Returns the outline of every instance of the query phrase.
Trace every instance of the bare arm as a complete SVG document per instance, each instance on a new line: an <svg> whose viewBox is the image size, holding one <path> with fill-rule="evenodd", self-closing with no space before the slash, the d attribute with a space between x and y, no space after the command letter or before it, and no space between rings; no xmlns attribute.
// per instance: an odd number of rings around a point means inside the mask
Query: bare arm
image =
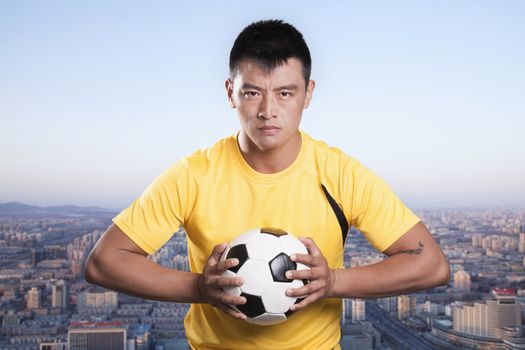
<svg viewBox="0 0 525 350"><path fill-rule="evenodd" d="M450 278L450 270L448 262L440 248L424 224L419 222L384 252L389 257L381 262L367 266L335 270L335 280L332 290L326 297L353 298L382 297L407 293L430 288L440 285L446 285Z"/></svg>
<svg viewBox="0 0 525 350"><path fill-rule="evenodd" d="M173 302L190 303L203 303L198 288L198 279L201 274L175 270L157 264L147 258L147 254L123 232L115 224L111 224L101 238L96 244L88 257L85 272L85 278L87 282L99 285L106 288L147 299Z"/></svg>

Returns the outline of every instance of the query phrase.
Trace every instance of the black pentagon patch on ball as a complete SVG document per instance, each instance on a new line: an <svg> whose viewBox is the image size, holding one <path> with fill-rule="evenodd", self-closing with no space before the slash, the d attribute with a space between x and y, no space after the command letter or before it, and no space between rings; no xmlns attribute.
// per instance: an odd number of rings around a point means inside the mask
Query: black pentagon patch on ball
<svg viewBox="0 0 525 350"><path fill-rule="evenodd" d="M294 261L290 260L289 256L284 253L280 253L268 263L272 274L273 280L277 282L291 282L294 280L286 278L285 273L289 270L296 270L297 266Z"/></svg>
<svg viewBox="0 0 525 350"><path fill-rule="evenodd" d="M251 318L256 317L265 313L266 312L261 297L245 293L241 293L241 296L243 296L247 299L245 304L241 304L235 305L239 310L247 316Z"/></svg>
<svg viewBox="0 0 525 350"><path fill-rule="evenodd" d="M239 260L239 264L228 269L229 270L235 273L237 273L237 272L248 258L248 254L247 252L246 245L244 244L240 244L233 247L229 250L225 259L236 258Z"/></svg>
<svg viewBox="0 0 525 350"><path fill-rule="evenodd" d="M261 229L261 233L264 233L272 235L277 237L289 234L287 232L281 229L277 228L268 227L264 227L262 228Z"/></svg>

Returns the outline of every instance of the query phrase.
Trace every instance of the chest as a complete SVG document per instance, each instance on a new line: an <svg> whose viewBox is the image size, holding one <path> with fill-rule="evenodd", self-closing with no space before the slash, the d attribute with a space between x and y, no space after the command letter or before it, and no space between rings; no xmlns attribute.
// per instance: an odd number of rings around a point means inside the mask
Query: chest
<svg viewBox="0 0 525 350"><path fill-rule="evenodd" d="M311 176L297 176L286 181L272 184L251 183L241 177L232 179L227 178L219 179L211 185L199 189L198 199L191 214L186 226L188 237L198 250L205 252L210 250L217 244L230 241L239 235L254 228L263 227L270 227L284 230L296 236L307 236L312 238L328 260L332 259L335 264L343 245L340 225L332 207L318 180Z"/></svg>

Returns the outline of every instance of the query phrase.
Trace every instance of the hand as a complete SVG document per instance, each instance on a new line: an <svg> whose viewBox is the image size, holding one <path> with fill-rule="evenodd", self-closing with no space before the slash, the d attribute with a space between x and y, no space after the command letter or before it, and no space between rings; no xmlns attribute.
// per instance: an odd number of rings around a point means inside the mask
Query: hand
<svg viewBox="0 0 525 350"><path fill-rule="evenodd" d="M238 259L227 259L220 262L220 258L227 246L225 242L215 246L202 273L199 277L198 284L199 291L204 302L212 305L218 308L224 312L238 319L246 319L246 316L232 308L229 304L237 305L246 303L246 298L238 296L233 296L223 291L222 287L231 286L240 286L244 282L242 277L228 277L222 276L222 273L231 267L235 266L239 263Z"/></svg>
<svg viewBox="0 0 525 350"><path fill-rule="evenodd" d="M332 291L335 280L335 271L329 267L327 262L322 253L311 238L298 237L298 238L307 248L309 254L294 254L290 257L293 261L302 263L310 267L310 269L302 270L288 270L285 276L290 279L306 279L310 282L301 288L287 289L286 296L298 297L307 296L300 303L292 305L290 310L299 310L320 299L328 297Z"/></svg>

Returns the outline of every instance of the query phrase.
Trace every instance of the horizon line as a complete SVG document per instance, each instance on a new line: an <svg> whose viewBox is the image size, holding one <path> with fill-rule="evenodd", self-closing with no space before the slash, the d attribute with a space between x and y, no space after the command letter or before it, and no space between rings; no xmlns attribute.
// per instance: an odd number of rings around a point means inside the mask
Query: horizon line
<svg viewBox="0 0 525 350"><path fill-rule="evenodd" d="M410 210L414 211L435 210L458 210L460 211L473 210L525 210L525 207L499 205L491 206L444 206L440 205L436 206L429 205L431 206L413 206L411 207L407 206ZM112 207L107 207L96 204L87 205L71 204L45 205L31 204L22 202L12 201L6 202L0 202L0 205L13 204L20 204L30 206L42 207L43 208L50 207L73 206L81 208L93 207L97 207L101 209L119 212L127 207L127 205L119 209Z"/></svg>

